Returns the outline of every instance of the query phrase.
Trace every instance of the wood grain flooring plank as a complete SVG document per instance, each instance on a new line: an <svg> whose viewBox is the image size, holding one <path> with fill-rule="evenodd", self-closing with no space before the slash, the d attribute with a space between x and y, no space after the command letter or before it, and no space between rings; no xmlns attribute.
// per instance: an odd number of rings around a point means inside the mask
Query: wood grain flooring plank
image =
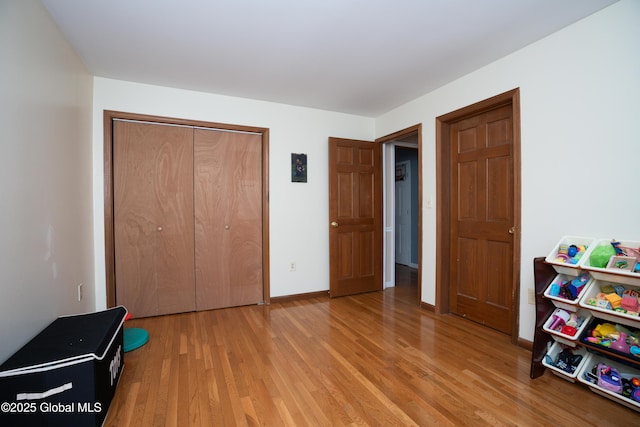
<svg viewBox="0 0 640 427"><path fill-rule="evenodd" d="M455 316L440 315L420 309L415 286L400 284L384 291L332 299L322 296L258 306L249 306L130 320L124 327L141 327L148 330L151 340L144 346L125 355L125 367L104 426L136 426L387 426L391 425L450 426L622 426L640 425L640 414L599 396L580 384L571 384L548 372L534 381L529 378L530 351L512 345L508 336Z"/></svg>

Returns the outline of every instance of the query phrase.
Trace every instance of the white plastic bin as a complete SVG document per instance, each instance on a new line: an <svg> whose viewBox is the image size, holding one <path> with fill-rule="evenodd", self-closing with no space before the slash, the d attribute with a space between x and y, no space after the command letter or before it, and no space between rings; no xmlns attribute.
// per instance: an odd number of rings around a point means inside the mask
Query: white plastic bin
<svg viewBox="0 0 640 427"><path fill-rule="evenodd" d="M576 299L574 300L567 299L560 296L555 296L551 294L551 289L555 284L559 284L565 281L571 281L579 276L570 276L563 274L558 274L544 292L544 296L552 301L555 306L573 312L577 311L579 307L579 302L589 287L590 287L594 279L590 278L581 290Z"/></svg>
<svg viewBox="0 0 640 427"><path fill-rule="evenodd" d="M587 350L583 347L580 346L576 347L572 347L572 353L584 356L574 372L572 373L565 371L557 367L553 364L547 362L547 356L543 360L543 365L551 370L552 373L572 383L576 381L576 378L581 368L587 359ZM550 348L546 355L550 357L554 361L555 361L564 348L562 344L558 342L554 342Z"/></svg>
<svg viewBox="0 0 640 427"><path fill-rule="evenodd" d="M592 382L586 378L586 374L590 372L594 366L603 363L618 370L621 378L630 379L634 377L640 377L640 369L635 369L621 363L609 359L595 353L588 353L587 359L583 361L582 367L578 371L577 377L579 381L587 385L594 392L600 395L623 405L636 411L640 412L640 402L633 400L622 395L603 388Z"/></svg>
<svg viewBox="0 0 640 427"><path fill-rule="evenodd" d="M596 239L591 237L571 236L563 236L545 259L547 263L552 265L558 274L563 274L571 276L578 276L581 272L582 267L581 265ZM572 246L570 245L582 246L586 246L586 251L582 256L579 261L575 264L558 260L558 251L562 245Z"/></svg>
<svg viewBox="0 0 640 427"><path fill-rule="evenodd" d="M601 291L601 286L606 285L617 286L621 285L626 289L632 289L640 292L640 286L635 286L600 280L593 280L591 285L585 291L580 299L579 304L581 308L587 309L598 313L596 317L616 323L619 323L627 326L636 327L640 321L640 316L631 315L621 312L588 304L589 300L596 297Z"/></svg>
<svg viewBox="0 0 640 427"><path fill-rule="evenodd" d="M581 267L589 271L593 278L598 280L609 281L636 286L640 287L640 274L629 271L617 269L596 267L592 266L590 261L591 251L588 251L581 259ZM638 249L640 246L640 241L630 241L620 240L620 246ZM597 247L611 244L612 239L599 239L593 243L592 248L594 249Z"/></svg>
<svg viewBox="0 0 640 427"><path fill-rule="evenodd" d="M575 312L579 319L579 325L575 335L568 335L554 329L550 329L554 321L554 316L562 309L557 308L549 317L543 326L543 330L551 335L555 341L560 342L569 346L574 347L578 344L578 339L591 320L592 316L589 310L580 309Z"/></svg>

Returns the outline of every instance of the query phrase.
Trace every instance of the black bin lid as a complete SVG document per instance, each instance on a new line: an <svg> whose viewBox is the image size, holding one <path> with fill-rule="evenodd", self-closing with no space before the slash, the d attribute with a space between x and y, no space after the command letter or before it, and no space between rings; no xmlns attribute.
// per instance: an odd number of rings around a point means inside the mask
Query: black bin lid
<svg viewBox="0 0 640 427"><path fill-rule="evenodd" d="M103 357L113 337L117 333L128 311L124 307L119 306L95 313L59 317L0 366L0 372L54 362L60 360L80 357L86 355L92 355L98 358Z"/></svg>

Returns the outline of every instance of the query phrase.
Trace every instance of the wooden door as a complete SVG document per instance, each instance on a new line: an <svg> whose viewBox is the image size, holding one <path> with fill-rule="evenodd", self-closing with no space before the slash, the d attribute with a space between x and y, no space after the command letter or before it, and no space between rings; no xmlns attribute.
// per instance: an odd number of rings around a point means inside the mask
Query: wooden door
<svg viewBox="0 0 640 427"><path fill-rule="evenodd" d="M196 306L200 310L255 304L263 301L263 286L262 197L262 140L259 134L196 129L194 143L195 229L196 277Z"/></svg>
<svg viewBox="0 0 640 427"><path fill-rule="evenodd" d="M380 144L369 142L335 138L329 138L329 212L330 268L330 296L334 297L378 290L382 290L382 265L381 220L382 216L380 159L382 154Z"/></svg>
<svg viewBox="0 0 640 427"><path fill-rule="evenodd" d="M125 306L134 317L142 317L195 310L194 272L193 181L193 130L189 128L122 121L115 121L113 125L113 175L116 302Z"/></svg>
<svg viewBox="0 0 640 427"><path fill-rule="evenodd" d="M451 150L450 247L450 299L452 312L506 333L512 333L514 290L513 276L514 204L514 181L512 105L505 105L452 123L450 137Z"/></svg>

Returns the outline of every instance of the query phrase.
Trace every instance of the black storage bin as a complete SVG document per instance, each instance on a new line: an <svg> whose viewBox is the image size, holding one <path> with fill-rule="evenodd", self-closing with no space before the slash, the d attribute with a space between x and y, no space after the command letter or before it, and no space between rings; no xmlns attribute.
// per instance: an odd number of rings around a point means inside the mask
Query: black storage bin
<svg viewBox="0 0 640 427"><path fill-rule="evenodd" d="M100 312L70 316L64 316L57 319L0 366L0 425L7 426L99 426L103 424L124 365L123 336L123 324L128 310L120 306Z"/></svg>

